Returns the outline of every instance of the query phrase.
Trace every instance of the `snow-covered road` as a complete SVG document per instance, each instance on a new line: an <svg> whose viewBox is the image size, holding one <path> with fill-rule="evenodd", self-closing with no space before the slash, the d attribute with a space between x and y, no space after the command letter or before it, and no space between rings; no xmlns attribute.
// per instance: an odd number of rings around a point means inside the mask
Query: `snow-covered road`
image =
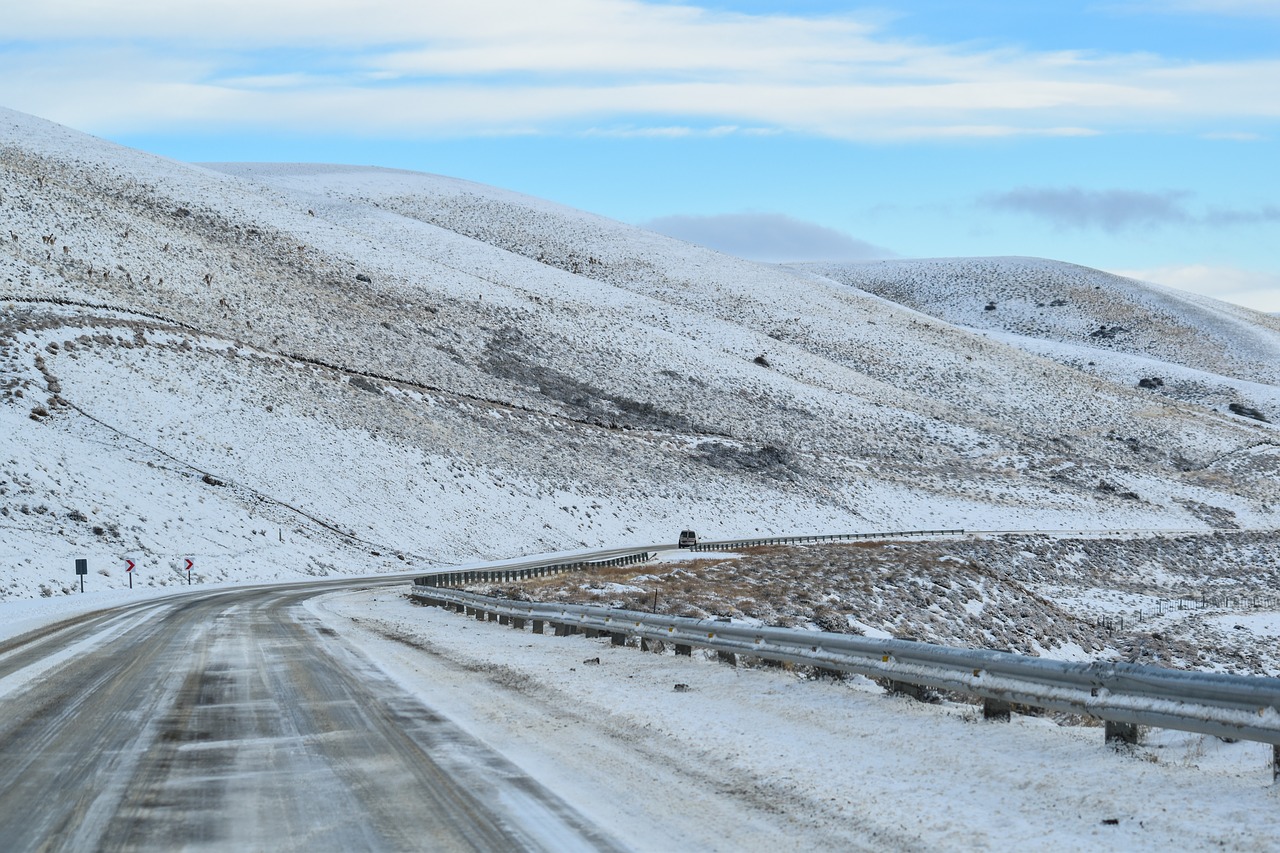
<svg viewBox="0 0 1280 853"><path fill-rule="evenodd" d="M350 593L315 599L307 606L379 663L398 682L526 770L583 815L638 849L649 850L1171 850L1274 850L1280 822L1267 745L1154 729L1132 753L1107 749L1099 725L1062 725L1051 717L1016 716L1008 723L982 721L981 707L947 702L928 704L893 696L866 679L812 680L799 671L729 667L696 650L691 658L615 646L606 638L540 636L433 607L411 607L396 593Z"/></svg>
<svg viewBox="0 0 1280 853"><path fill-rule="evenodd" d="M403 578L184 592L79 616L0 642L0 839L5 850L312 850L590 849L685 850L1146 849L1272 849L1280 826L1265 746L1176 733L1153 733L1148 744L1128 756L1105 749L1097 727L1061 727L1048 718L1015 717L1012 723L984 723L973 706L923 704L889 696L866 680L812 681L782 669L733 669L709 659L654 655L588 638L537 636L405 601Z"/></svg>
<svg viewBox="0 0 1280 853"><path fill-rule="evenodd" d="M0 645L0 836L5 850L176 849L296 850L613 849L616 843L509 762L397 685L300 605L331 582L278 589L232 590L172 597L113 610Z"/></svg>

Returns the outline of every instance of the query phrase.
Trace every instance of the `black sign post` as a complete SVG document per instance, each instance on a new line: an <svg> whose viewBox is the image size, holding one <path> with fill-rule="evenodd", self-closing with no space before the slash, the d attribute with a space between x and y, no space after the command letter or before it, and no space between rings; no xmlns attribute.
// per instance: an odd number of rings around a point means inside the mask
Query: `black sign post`
<svg viewBox="0 0 1280 853"><path fill-rule="evenodd" d="M84 576L88 574L87 559L80 558L75 560L75 570L80 579L81 592L84 593Z"/></svg>

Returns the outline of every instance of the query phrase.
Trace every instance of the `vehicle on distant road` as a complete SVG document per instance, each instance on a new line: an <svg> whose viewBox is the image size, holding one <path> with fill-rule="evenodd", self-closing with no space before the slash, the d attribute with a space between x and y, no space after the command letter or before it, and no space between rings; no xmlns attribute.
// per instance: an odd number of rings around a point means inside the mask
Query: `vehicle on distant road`
<svg viewBox="0 0 1280 853"><path fill-rule="evenodd" d="M697 545L698 541L696 532L692 530L682 530L679 535L678 542L678 547L683 548L689 548Z"/></svg>

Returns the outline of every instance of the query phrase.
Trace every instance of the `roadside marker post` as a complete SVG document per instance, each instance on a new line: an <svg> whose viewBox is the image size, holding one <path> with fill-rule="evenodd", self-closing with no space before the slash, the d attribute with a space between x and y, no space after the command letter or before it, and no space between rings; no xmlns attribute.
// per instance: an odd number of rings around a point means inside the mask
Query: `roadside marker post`
<svg viewBox="0 0 1280 853"><path fill-rule="evenodd" d="M80 584L82 595L84 592L84 576L88 574L87 559L81 558L75 559L75 570L80 580Z"/></svg>
<svg viewBox="0 0 1280 853"><path fill-rule="evenodd" d="M129 578L129 588L133 589L133 571L135 567L135 563L131 559L125 558L126 565L126 572Z"/></svg>
<svg viewBox="0 0 1280 853"><path fill-rule="evenodd" d="M188 584L191 585L192 584L191 575L191 571L194 564L192 560L188 558L185 559L186 565L186 569L188 576Z"/></svg>

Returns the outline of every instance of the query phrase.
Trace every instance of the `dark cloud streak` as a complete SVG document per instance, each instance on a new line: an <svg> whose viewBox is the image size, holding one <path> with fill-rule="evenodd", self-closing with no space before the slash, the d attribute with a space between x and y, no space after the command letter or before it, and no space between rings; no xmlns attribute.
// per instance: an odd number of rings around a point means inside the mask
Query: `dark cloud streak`
<svg viewBox="0 0 1280 853"><path fill-rule="evenodd" d="M1269 205L1256 210L1213 209L1202 220L1208 224L1225 226L1258 224L1274 222L1280 222L1280 207Z"/></svg>
<svg viewBox="0 0 1280 853"><path fill-rule="evenodd" d="M1153 193L1129 190L1090 191L1077 188L1058 189L1046 188L1020 188L1013 191L991 195L984 200L985 205L995 209L1032 215L1049 221L1061 227L1080 228L1098 227L1110 233L1132 227L1151 227L1159 225L1187 223L1191 218L1180 202L1189 194L1182 192Z"/></svg>
<svg viewBox="0 0 1280 853"><path fill-rule="evenodd" d="M1280 222L1280 207L1270 205L1255 209L1213 209L1202 215L1193 213L1186 204L1191 192L1173 190L1161 192L1116 189L1095 191L1078 188L1043 188L1023 187L1011 191L985 196L980 203L991 209L1033 216L1047 221L1060 228L1088 229L1095 228L1112 233L1135 228L1153 228L1172 225L1200 225L1222 227Z"/></svg>

